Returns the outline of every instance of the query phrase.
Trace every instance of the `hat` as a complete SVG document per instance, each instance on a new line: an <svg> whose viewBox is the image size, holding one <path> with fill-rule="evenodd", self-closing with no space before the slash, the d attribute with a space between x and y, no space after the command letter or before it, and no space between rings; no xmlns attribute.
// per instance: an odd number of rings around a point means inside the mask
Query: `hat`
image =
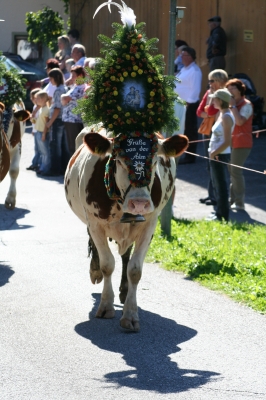
<svg viewBox="0 0 266 400"><path fill-rule="evenodd" d="M226 89L220 89L216 91L215 92L215 93L208 96L211 98L218 98L228 103L229 103L232 96L230 92Z"/></svg>
<svg viewBox="0 0 266 400"><path fill-rule="evenodd" d="M221 17L219 16L215 16L210 18L209 17L208 22L221 22Z"/></svg>

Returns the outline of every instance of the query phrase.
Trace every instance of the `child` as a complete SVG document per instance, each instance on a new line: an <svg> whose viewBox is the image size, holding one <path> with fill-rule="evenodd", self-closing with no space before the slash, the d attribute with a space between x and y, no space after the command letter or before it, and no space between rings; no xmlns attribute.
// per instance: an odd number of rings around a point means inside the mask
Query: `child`
<svg viewBox="0 0 266 400"><path fill-rule="evenodd" d="M34 137L34 156L32 160L32 164L28 167L25 169L34 171L38 170L39 166L40 160L41 155L38 149L36 138L36 132L35 123L38 116L39 109L36 104L36 100L35 95L42 89L38 88L34 88L30 93L30 98L33 104L34 104L33 109L31 116L32 128L32 134Z"/></svg>
<svg viewBox="0 0 266 400"><path fill-rule="evenodd" d="M37 146L41 155L41 160L39 168L37 172L38 175L45 175L50 169L51 161L49 145L49 138L47 134L47 129L46 124L48 121L49 113L49 109L47 106L48 99L48 95L46 91L42 90L36 94L36 104L40 107L38 117L36 121L35 127L37 132L36 133Z"/></svg>
<svg viewBox="0 0 266 400"><path fill-rule="evenodd" d="M70 58L66 60L65 65L67 71L68 72L64 73L64 79L66 80L70 78L71 74L71 69L72 67L75 63L73 59L71 58Z"/></svg>

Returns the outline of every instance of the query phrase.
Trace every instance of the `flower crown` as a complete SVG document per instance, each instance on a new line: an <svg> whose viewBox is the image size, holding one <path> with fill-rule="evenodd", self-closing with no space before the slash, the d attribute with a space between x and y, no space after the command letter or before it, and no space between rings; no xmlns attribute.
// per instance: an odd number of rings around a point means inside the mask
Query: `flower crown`
<svg viewBox="0 0 266 400"><path fill-rule="evenodd" d="M83 120L90 125L102 122L104 127L110 131L116 136L120 133L128 134L133 131L143 131L150 133L163 129L172 132L178 128L178 120L174 115L174 102L178 99L178 95L174 92L175 82L175 77L162 75L165 66L162 55L151 55L155 52L158 39L154 38L147 40L144 30L145 23L136 24L136 17L133 10L121 0L122 6L109 0L97 8L94 17L103 6L108 5L110 12L110 6L115 5L119 8L123 25L113 22L114 34L112 38L102 35L97 36L99 40L103 45L101 52L105 57L97 59L95 70L89 70L92 85L86 97L78 102L78 112L82 114Z"/></svg>

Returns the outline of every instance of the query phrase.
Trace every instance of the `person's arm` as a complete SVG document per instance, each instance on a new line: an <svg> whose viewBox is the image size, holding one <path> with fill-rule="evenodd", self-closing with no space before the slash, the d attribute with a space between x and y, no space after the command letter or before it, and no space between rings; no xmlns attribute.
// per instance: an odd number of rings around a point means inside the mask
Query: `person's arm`
<svg viewBox="0 0 266 400"><path fill-rule="evenodd" d="M63 106L67 105L72 99L72 97L66 94L62 94L64 95L61 95L61 102Z"/></svg>
<svg viewBox="0 0 266 400"><path fill-rule="evenodd" d="M42 133L42 137L41 140L44 141L46 140L46 137L48 130L47 126L45 125L45 127ZM49 119L48 117L45 117L45 121L46 123L47 125L47 123Z"/></svg>
<svg viewBox="0 0 266 400"><path fill-rule="evenodd" d="M215 159L216 157L217 156L228 147L231 145L231 130L233 123L232 118L228 115L224 115L222 118L222 124L224 132L224 140L222 144L215 150L210 153L210 159Z"/></svg>
<svg viewBox="0 0 266 400"><path fill-rule="evenodd" d="M202 99L202 100L199 105L196 112L197 116L203 118L205 118L209 115L204 111L204 107L206 106L208 96L208 92L207 90Z"/></svg>
<svg viewBox="0 0 266 400"><path fill-rule="evenodd" d="M51 127L53 123L56 119L60 113L61 109L62 108L55 108L53 113L50 119L46 124L47 129L51 129L49 128Z"/></svg>
<svg viewBox="0 0 266 400"><path fill-rule="evenodd" d="M246 122L248 118L252 115L253 111L252 106L249 104L244 105L242 109L241 107L240 113L238 110L235 104L235 100L232 98L230 102L230 108L235 118L235 121L236 125L241 126ZM244 111L245 116L240 114Z"/></svg>

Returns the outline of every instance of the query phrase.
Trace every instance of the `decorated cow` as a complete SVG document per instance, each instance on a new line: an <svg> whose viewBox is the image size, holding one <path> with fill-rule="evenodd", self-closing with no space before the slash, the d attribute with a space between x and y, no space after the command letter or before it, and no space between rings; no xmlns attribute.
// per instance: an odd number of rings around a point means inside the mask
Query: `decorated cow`
<svg viewBox="0 0 266 400"><path fill-rule="evenodd" d="M79 102L78 109L87 125L75 141L79 146L69 162L65 177L65 191L67 200L72 210L87 226L90 237L90 247L92 254L90 273L92 283L99 283L103 278L103 289L100 303L96 316L102 318L111 318L115 316L114 304L114 294L111 280L116 261L108 245L108 238L116 241L123 264L123 270L120 288L120 299L124 306L120 324L123 328L133 331L139 331L139 321L137 303L137 287L141 276L144 259L154 232L159 214L170 198L174 187L176 172L175 157L181 154L188 148L188 138L180 134L166 139L159 133L160 129L174 131L179 124L174 115L174 103L179 100L174 92L174 77L164 76L162 56L151 56L156 39L147 40L143 29L145 24L136 25L134 12L121 0L122 6L109 0L100 6L96 12L104 5L113 5L119 6L123 25L115 24L115 33L112 40L100 34L99 38L104 45L103 52L106 58L97 60L95 71L88 71L91 78L90 87L86 97Z"/></svg>
<svg viewBox="0 0 266 400"><path fill-rule="evenodd" d="M0 182L4 179L8 172L10 176L10 186L5 202L5 207L9 209L14 209L16 202L16 182L19 172L19 166L21 155L21 141L25 128L25 121L30 117L30 113L24 109L23 101L15 104L6 111L3 103L0 103Z"/></svg>

